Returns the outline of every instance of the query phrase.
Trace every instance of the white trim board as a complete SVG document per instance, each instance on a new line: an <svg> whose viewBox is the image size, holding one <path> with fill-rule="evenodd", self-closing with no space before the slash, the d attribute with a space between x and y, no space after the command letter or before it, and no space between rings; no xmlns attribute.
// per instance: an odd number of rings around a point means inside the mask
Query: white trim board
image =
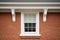
<svg viewBox="0 0 60 40"><path fill-rule="evenodd" d="M1 6L0 9L46 9L44 8L49 9L60 9L60 6L8 6L10 7L6 6Z"/></svg>
<svg viewBox="0 0 60 40"><path fill-rule="evenodd" d="M60 4L60 2L0 2L0 4Z"/></svg>

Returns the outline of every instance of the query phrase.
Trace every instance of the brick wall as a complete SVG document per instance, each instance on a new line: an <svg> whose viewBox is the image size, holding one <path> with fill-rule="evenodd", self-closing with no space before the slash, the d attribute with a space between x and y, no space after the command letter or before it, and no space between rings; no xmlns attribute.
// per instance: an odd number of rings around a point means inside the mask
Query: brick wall
<svg viewBox="0 0 60 40"><path fill-rule="evenodd" d="M9 12L5 12L1 13L0 11L0 40L60 40L60 13L57 12L55 13L52 12L48 13L47 18L47 20L45 24L42 19L43 19L43 15L44 14L40 13L40 30L41 36L39 37L23 37L19 36L20 32L20 28L21 24L20 21L21 23L20 17L21 19L21 15L18 11L16 14L16 21L17 22L13 23L11 17L12 19L11 13Z"/></svg>

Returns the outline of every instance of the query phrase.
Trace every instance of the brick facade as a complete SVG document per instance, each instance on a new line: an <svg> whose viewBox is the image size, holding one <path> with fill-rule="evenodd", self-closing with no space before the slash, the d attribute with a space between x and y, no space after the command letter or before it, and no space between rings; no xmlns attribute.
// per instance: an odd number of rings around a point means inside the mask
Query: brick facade
<svg viewBox="0 0 60 40"><path fill-rule="evenodd" d="M21 14L18 12L16 12L16 22L13 23L12 21L12 17L10 12L0 12L0 40L60 40L60 12L55 12L57 13L51 12L50 11L47 15L47 20L45 24L42 19L43 19L43 13L41 11L40 16L40 24L39 22L40 26L40 30L41 36L39 37L23 37L19 36L20 32L20 28L21 24L20 22L21 22L20 18L21 20Z"/></svg>

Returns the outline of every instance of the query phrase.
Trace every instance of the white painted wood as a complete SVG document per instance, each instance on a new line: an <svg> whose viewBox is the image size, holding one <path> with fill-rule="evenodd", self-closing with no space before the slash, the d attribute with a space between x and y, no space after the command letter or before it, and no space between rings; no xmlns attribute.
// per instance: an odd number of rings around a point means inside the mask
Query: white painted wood
<svg viewBox="0 0 60 40"><path fill-rule="evenodd" d="M13 22L17 21L16 20L15 13L15 9L11 9L12 19Z"/></svg>
<svg viewBox="0 0 60 40"><path fill-rule="evenodd" d="M44 8L51 9L60 9L60 6L0 6L0 9L46 9Z"/></svg>
<svg viewBox="0 0 60 40"><path fill-rule="evenodd" d="M0 2L0 4L60 4L60 2Z"/></svg>
<svg viewBox="0 0 60 40"><path fill-rule="evenodd" d="M21 29L21 35L20 33L21 37L24 33L24 16L22 11L21 13L21 27L20 31Z"/></svg>
<svg viewBox="0 0 60 40"><path fill-rule="evenodd" d="M40 21L39 11L37 11L36 14L36 31L37 29L36 33L39 34L40 34L40 36L42 35L39 33L40 31L40 23L39 25Z"/></svg>
<svg viewBox="0 0 60 40"><path fill-rule="evenodd" d="M41 34L20 34L20 36L41 36Z"/></svg>
<svg viewBox="0 0 60 40"><path fill-rule="evenodd" d="M43 15L43 22L46 22L46 15Z"/></svg>
<svg viewBox="0 0 60 40"><path fill-rule="evenodd" d="M48 9L47 8L43 9L44 11L44 15L48 15L47 14Z"/></svg>
<svg viewBox="0 0 60 40"><path fill-rule="evenodd" d="M48 9L45 8L44 10L43 17L43 22L46 22L46 18Z"/></svg>

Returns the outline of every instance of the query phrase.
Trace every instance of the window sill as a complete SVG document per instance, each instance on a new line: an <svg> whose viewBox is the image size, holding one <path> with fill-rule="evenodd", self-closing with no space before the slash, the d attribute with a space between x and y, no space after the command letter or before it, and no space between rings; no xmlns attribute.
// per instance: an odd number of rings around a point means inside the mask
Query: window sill
<svg viewBox="0 0 60 40"><path fill-rule="evenodd" d="M41 36L41 34L20 34L20 36Z"/></svg>

